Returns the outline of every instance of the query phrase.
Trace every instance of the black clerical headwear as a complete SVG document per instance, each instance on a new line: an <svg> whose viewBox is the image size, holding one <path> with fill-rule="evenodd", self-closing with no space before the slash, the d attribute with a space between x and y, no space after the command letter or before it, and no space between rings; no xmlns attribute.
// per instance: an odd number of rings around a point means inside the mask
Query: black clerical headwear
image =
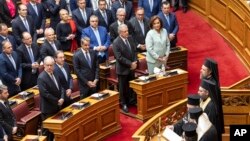
<svg viewBox="0 0 250 141"><path fill-rule="evenodd" d="M198 106L199 106L200 102L200 96L197 94L192 94L188 95L188 98L187 103L191 105Z"/></svg>
<svg viewBox="0 0 250 141"><path fill-rule="evenodd" d="M204 66L206 66L210 71L211 69L211 73L212 77L216 82L219 87L220 87L219 79L219 75L217 62L210 58L206 58L204 62Z"/></svg>
<svg viewBox="0 0 250 141"><path fill-rule="evenodd" d="M191 119L195 119L197 121L200 116L203 112L202 108L198 107L194 107L196 108L190 108L188 112L189 112L190 116Z"/></svg>
<svg viewBox="0 0 250 141"><path fill-rule="evenodd" d="M185 136L189 137L193 137L197 135L196 130L197 126L198 125L192 122L187 122L189 123L185 123L182 127L183 130L185 134Z"/></svg>
<svg viewBox="0 0 250 141"><path fill-rule="evenodd" d="M209 80L203 79L202 80L200 86L206 90L208 91L209 95L209 96L214 103L217 104L217 91L216 84L213 82Z"/></svg>

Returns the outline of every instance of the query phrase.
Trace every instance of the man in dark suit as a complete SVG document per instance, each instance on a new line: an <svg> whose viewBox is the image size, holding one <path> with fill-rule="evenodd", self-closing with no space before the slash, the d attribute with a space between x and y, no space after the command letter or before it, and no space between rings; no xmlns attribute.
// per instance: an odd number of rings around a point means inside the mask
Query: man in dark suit
<svg viewBox="0 0 250 141"><path fill-rule="evenodd" d="M148 18L150 18L155 15L157 15L160 10L162 0L139 0L138 3L138 7L140 7L144 8L145 12L145 16Z"/></svg>
<svg viewBox="0 0 250 141"><path fill-rule="evenodd" d="M18 10L19 16L18 16L13 20L12 24L12 28L13 34L16 40L18 45L20 45L22 42L21 37L22 33L26 31L27 32L29 32L34 40L36 41L37 37L36 28L35 30L35 25L34 25L32 17L28 16L27 15L27 6L23 4L21 4L18 6Z"/></svg>
<svg viewBox="0 0 250 141"><path fill-rule="evenodd" d="M43 35L44 30L45 26L45 22L46 18L45 15L42 5L43 4L37 3L37 0L30 0L30 1L27 5L28 15L32 17L33 19L36 31L39 37L42 37Z"/></svg>
<svg viewBox="0 0 250 141"><path fill-rule="evenodd" d="M8 32L8 28L6 24L2 23L0 23L0 53L2 53L2 42L5 40L7 40L11 42L13 50L15 51L17 48L17 44L15 38L11 35L8 34L9 30Z"/></svg>
<svg viewBox="0 0 250 141"><path fill-rule="evenodd" d="M116 21L110 25L109 29L110 33L110 38L112 43L116 38L117 37L119 36L118 30L118 26L122 24L126 24L128 27L129 31L129 35L133 35L133 31L134 33L132 25L126 20L125 21L126 13L126 12L124 8L119 8L117 11L116 15L117 19L117 21Z"/></svg>
<svg viewBox="0 0 250 141"><path fill-rule="evenodd" d="M171 46L172 47L176 47L177 39L177 35L179 28L178 22L176 17L175 14L170 12L170 3L166 1L162 3L162 10L158 15L161 19L163 22L163 26L167 31L168 33Z"/></svg>
<svg viewBox="0 0 250 141"><path fill-rule="evenodd" d="M112 5L112 6L111 10L114 17L115 17L116 14L118 9L120 8L124 8L126 13L126 18L124 19L129 20L132 16L133 18L134 14L133 5L131 1L123 0L116 0Z"/></svg>
<svg viewBox="0 0 250 141"><path fill-rule="evenodd" d="M78 8L77 1L79 0L70 0L70 7L71 11L73 11ZM91 8L91 4L90 0L85 0L86 2L86 7Z"/></svg>
<svg viewBox="0 0 250 141"><path fill-rule="evenodd" d="M40 56L38 44L32 43L32 38L30 34L31 33L25 32L22 35L22 41L23 43L18 47L17 51L20 57L21 61L21 66L23 70L21 87L22 90L25 90L34 86L37 85L38 71L39 66L41 58L40 60Z"/></svg>
<svg viewBox="0 0 250 141"><path fill-rule="evenodd" d="M8 136L5 131L2 125L1 124L0 122L0 141L8 141Z"/></svg>
<svg viewBox="0 0 250 141"><path fill-rule="evenodd" d="M96 92L96 89L97 83L99 79L99 65L96 53L92 50L88 49L90 48L90 39L87 37L85 37L81 39L81 49L80 49L74 54L73 59L73 63L74 69L76 73L77 77L79 81L80 93L80 98L82 99L87 97L92 94Z"/></svg>
<svg viewBox="0 0 250 141"><path fill-rule="evenodd" d="M109 26L114 22L114 18L112 14L111 10L107 9L106 7L107 3L106 5L106 0L99 0L98 3L98 7L99 7L95 12L94 10L94 15L96 15L98 17L99 21L98 25L101 26L105 27L109 33Z"/></svg>
<svg viewBox="0 0 250 141"><path fill-rule="evenodd" d="M91 38L90 43L90 49L91 49L95 50L98 56L99 63L104 63L108 58L108 49L110 45L110 37L107 32L107 31L104 27L100 26L98 26L98 17L94 15L93 14L90 18L90 26L86 28L82 31L82 37L86 37Z"/></svg>
<svg viewBox="0 0 250 141"><path fill-rule="evenodd" d="M134 32L133 32L134 34L132 35L135 41L137 48L137 49L139 52L143 52L146 51L145 40L147 32L150 30L149 21L145 16L144 18L144 9L140 7L139 7L136 12L136 16L130 19L130 21L129 21L133 27Z"/></svg>
<svg viewBox="0 0 250 141"><path fill-rule="evenodd" d="M53 73L54 69L55 62L53 58L51 56L47 56L44 60L44 70L43 72L39 74L37 83L39 88L40 98L40 108L42 115L42 120L44 120L60 111L61 108L64 102L65 95L65 91L64 89L59 82L59 78ZM54 136L53 133L52 133L48 131L47 135L49 141L53 141Z"/></svg>
<svg viewBox="0 0 250 141"><path fill-rule="evenodd" d="M17 132L17 128L16 121L14 114L8 102L9 93L8 92L8 88L4 85L0 85L0 123L2 126L8 137L8 140L11 141L12 139L12 135L16 133Z"/></svg>
<svg viewBox="0 0 250 141"><path fill-rule="evenodd" d="M119 36L114 40L113 45L113 49L116 60L116 72L118 76L119 89L120 97L120 103L122 106L122 110L127 113L128 111L128 107L126 107L130 104L136 104L131 102L135 102L135 97L133 92L131 88L129 88L129 81L134 79L134 70L136 69L137 65L136 45L135 44L133 39L128 33L128 29L127 25L123 24L121 24L118 28Z"/></svg>
<svg viewBox="0 0 250 141"><path fill-rule="evenodd" d="M54 56L56 51L58 50L62 50L60 42L56 40L55 35L55 30L54 32L53 28L48 28L46 29L45 30L45 36L46 40L45 38L44 42L41 47L40 52L41 60L42 60L47 56Z"/></svg>
<svg viewBox="0 0 250 141"><path fill-rule="evenodd" d="M50 22L50 26L55 30L57 25L60 21L60 17L59 12L61 9L65 9L68 10L66 1L64 0L48 0L48 5L49 5L48 9L50 13L50 17L51 21Z"/></svg>
<svg viewBox="0 0 250 141"><path fill-rule="evenodd" d="M72 17L74 20L77 26L77 31L78 29L77 36L77 40L79 45L81 44L80 42L81 38L82 30L87 27L89 26L89 19L92 14L93 14L93 10L91 8L87 8L86 5L86 0L78 0L77 3L79 8L78 8L73 11L72 12Z"/></svg>
<svg viewBox="0 0 250 141"><path fill-rule="evenodd" d="M8 89L10 96L14 96L16 94L21 91L20 87L22 75L21 61L18 55L14 50L13 52L12 46L10 42L5 40L2 44L3 46L3 51L0 56L0 74L2 81L2 83L8 87Z"/></svg>
<svg viewBox="0 0 250 141"><path fill-rule="evenodd" d="M73 84L73 80L70 71L69 65L64 61L65 59L64 54L63 52L59 50L58 52L57 50L54 57L56 62L55 66L54 73L59 79L59 81L66 92L66 95L64 101L63 107L65 107L71 104L71 100L70 97L72 92Z"/></svg>

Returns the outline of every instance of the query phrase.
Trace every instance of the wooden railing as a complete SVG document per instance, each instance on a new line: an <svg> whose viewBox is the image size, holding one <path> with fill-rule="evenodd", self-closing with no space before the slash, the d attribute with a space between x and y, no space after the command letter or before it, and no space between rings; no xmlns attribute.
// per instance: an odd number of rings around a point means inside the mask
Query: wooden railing
<svg viewBox="0 0 250 141"><path fill-rule="evenodd" d="M183 116L186 112L186 105L187 99L184 99L169 107L159 113L153 117L145 123L134 133L133 137L132 137L134 141L148 141L154 138L164 130L167 125L171 125L183 117Z"/></svg>
<svg viewBox="0 0 250 141"><path fill-rule="evenodd" d="M250 70L250 15L250 6L248 0L191 0L189 4L192 10L197 12L204 17L204 19L218 31L231 45L239 57L242 62L247 68L250 73ZM230 125L237 124L250 124L250 75L240 81L228 87L221 87L223 106L224 121L225 127L225 132L223 135L223 141L229 141L229 135ZM167 125L175 123L184 114L186 110L186 100L183 100L162 111L153 117L149 120L141 127L136 131L132 137L136 141L142 141L155 140L160 133L164 130ZM170 120L172 122L166 122L165 119L169 119L169 117L175 117ZM176 117L172 115L179 115Z"/></svg>

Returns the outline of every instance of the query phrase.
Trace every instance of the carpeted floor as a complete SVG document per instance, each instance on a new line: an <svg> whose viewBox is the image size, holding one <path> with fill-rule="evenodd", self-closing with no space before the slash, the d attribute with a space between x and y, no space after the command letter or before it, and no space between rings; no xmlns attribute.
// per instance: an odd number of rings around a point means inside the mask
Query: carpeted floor
<svg viewBox="0 0 250 141"><path fill-rule="evenodd" d="M179 10L176 14L179 22L178 45L186 47L188 50L188 66L189 78L188 93L196 93L200 82L199 78L199 74L200 68L203 62L204 58L209 57L215 59L218 63L220 76L221 86L229 86L238 81L249 75L246 69L239 60L234 52L223 38L207 23L197 14L189 10L185 15ZM120 114L120 118L122 127L122 130L116 134L106 139L105 141L131 141L132 139L131 137L136 130L143 124L142 122L127 116ZM135 108L129 110L132 110L135 112Z"/></svg>

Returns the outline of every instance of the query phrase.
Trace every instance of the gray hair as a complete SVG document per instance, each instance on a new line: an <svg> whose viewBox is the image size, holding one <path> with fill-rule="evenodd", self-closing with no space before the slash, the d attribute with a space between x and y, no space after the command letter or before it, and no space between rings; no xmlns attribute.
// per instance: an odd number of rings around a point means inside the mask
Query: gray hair
<svg viewBox="0 0 250 141"><path fill-rule="evenodd" d="M116 14L117 15L123 12L126 14L126 10L123 8L118 8Z"/></svg>
<svg viewBox="0 0 250 141"><path fill-rule="evenodd" d="M118 27L118 32L120 33L121 30L125 28L127 28L129 27L125 24L120 24Z"/></svg>
<svg viewBox="0 0 250 141"><path fill-rule="evenodd" d="M4 90L7 90L8 89L7 86L6 86L3 84L1 84L0 87L0 94L2 94Z"/></svg>
<svg viewBox="0 0 250 141"><path fill-rule="evenodd" d="M55 63L55 62L54 58L50 56L46 56L44 59L44 64L48 64L46 63L51 62Z"/></svg>

